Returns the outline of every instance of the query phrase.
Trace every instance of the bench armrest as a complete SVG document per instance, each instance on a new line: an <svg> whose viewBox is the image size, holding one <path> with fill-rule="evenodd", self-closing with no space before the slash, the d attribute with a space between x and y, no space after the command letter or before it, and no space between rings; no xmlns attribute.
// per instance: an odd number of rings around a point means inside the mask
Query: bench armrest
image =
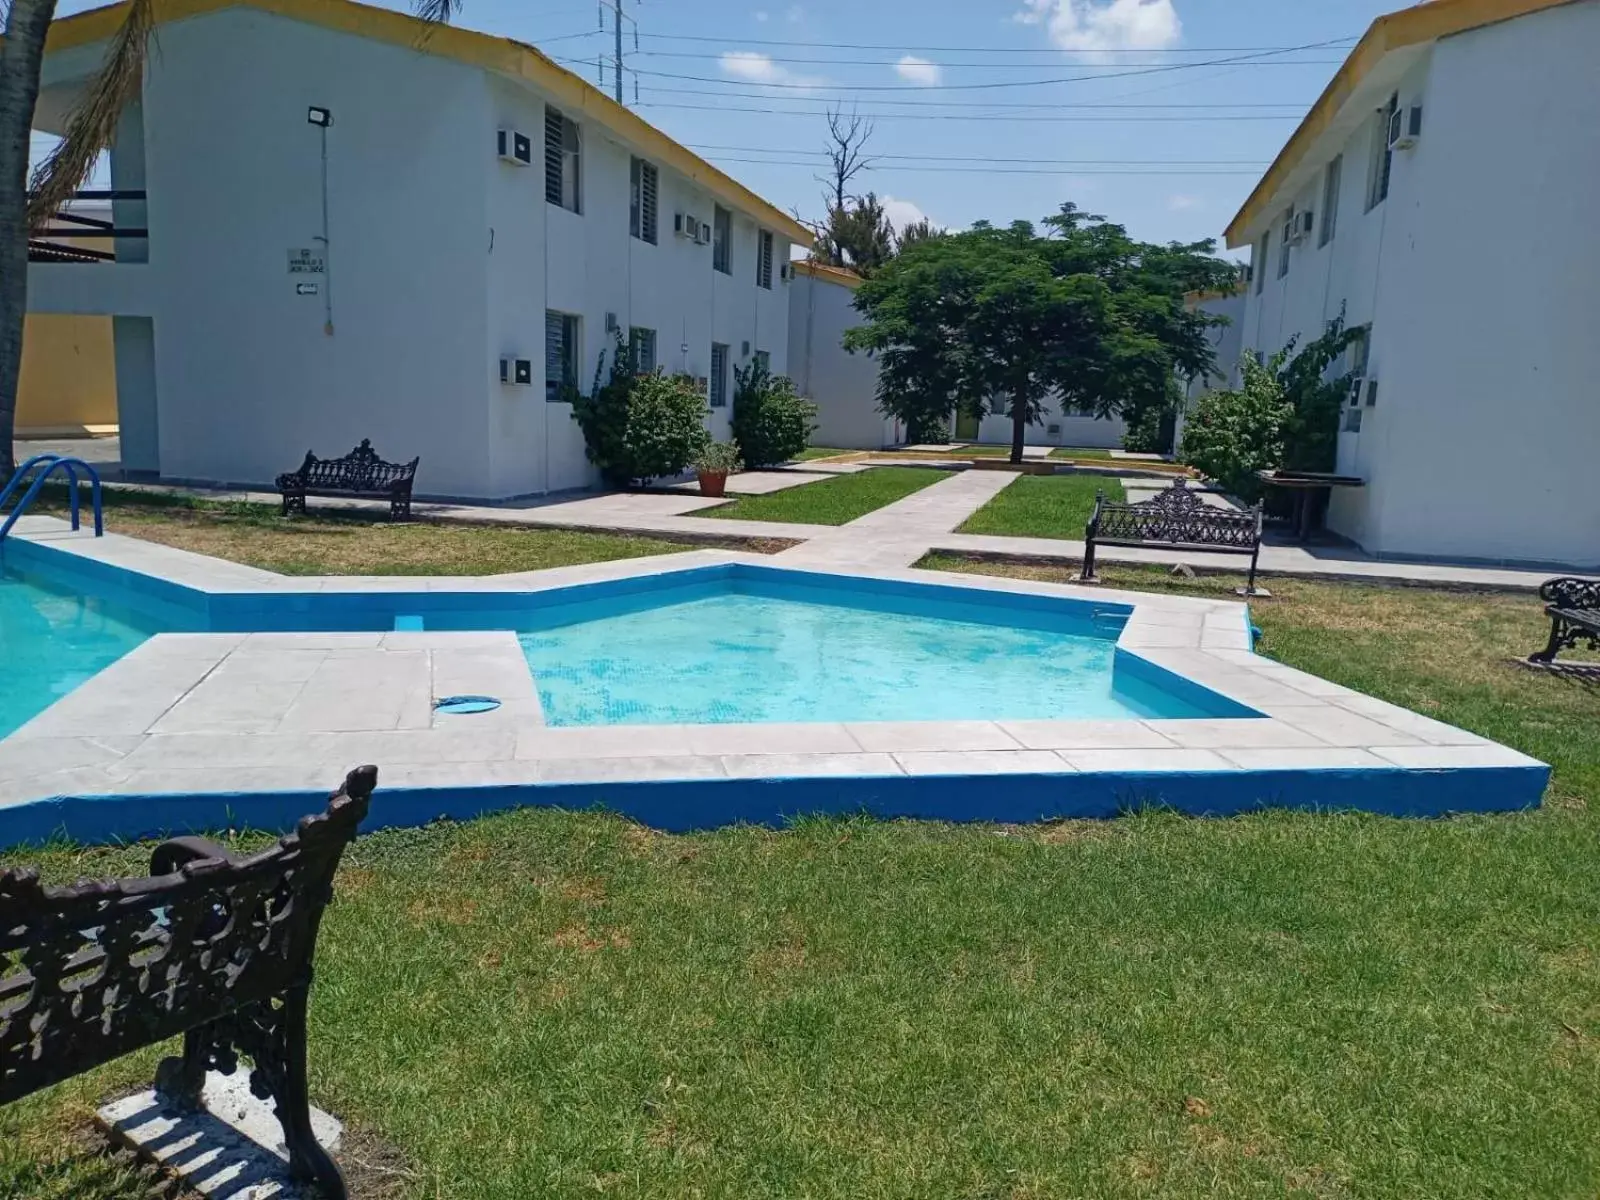
<svg viewBox="0 0 1600 1200"><path fill-rule="evenodd" d="M172 874L190 862L215 859L231 865L236 864L242 860L217 843L202 838L186 836L167 840L157 847L151 856L151 874L158 877Z"/></svg>

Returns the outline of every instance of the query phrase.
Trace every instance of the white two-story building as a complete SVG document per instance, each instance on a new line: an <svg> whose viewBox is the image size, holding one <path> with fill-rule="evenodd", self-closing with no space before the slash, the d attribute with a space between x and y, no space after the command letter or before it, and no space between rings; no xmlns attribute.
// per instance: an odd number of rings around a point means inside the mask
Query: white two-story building
<svg viewBox="0 0 1600 1200"><path fill-rule="evenodd" d="M734 368L764 354L775 372L786 370L790 243L810 236L798 223L530 46L342 0L189 0L157 6L160 25L139 101L127 113L109 158L116 232L113 261L36 261L30 268L29 312L111 315L125 468L166 479L263 484L298 464L307 449L338 456L366 437L386 459L420 458L418 494L498 499L583 486L594 479L565 388L589 389L598 357L620 332L649 364L704 380L712 432L726 437ZM122 4L57 21L50 33L37 126L57 133L127 12Z"/></svg>
<svg viewBox="0 0 1600 1200"><path fill-rule="evenodd" d="M1243 347L1270 355L1290 338L1313 339L1339 314L1367 331L1348 362L1360 377L1341 420L1338 470L1365 479L1366 487L1334 494L1330 526L1374 554L1596 566L1600 556L1600 235L1594 213L1600 178L1600 0L1433 0L1376 20L1228 227L1229 247L1252 247L1253 276L1241 325Z"/></svg>

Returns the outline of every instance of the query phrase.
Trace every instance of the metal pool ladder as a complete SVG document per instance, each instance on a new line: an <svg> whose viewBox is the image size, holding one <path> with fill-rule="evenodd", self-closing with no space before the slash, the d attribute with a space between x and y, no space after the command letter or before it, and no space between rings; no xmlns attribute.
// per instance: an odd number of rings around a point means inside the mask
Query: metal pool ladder
<svg viewBox="0 0 1600 1200"><path fill-rule="evenodd" d="M65 471L68 480L71 529L77 531L80 527L80 508L79 471L85 473L91 484L91 500L94 524L94 537L104 536L102 492L101 482L96 469L79 458L49 453L33 456L20 466L0 493L0 514L4 513L6 504L30 472L38 470L32 483L0 527L0 543L4 540L18 520L29 508L49 476L59 470Z"/></svg>

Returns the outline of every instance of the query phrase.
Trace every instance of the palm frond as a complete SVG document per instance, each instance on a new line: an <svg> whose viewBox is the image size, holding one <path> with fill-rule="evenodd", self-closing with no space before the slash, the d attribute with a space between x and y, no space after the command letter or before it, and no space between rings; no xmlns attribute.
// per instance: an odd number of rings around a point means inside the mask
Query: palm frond
<svg viewBox="0 0 1600 1200"><path fill-rule="evenodd" d="M425 20L444 23L448 23L461 9L463 0L413 0L413 6L417 15Z"/></svg>
<svg viewBox="0 0 1600 1200"><path fill-rule="evenodd" d="M79 190L91 174L98 155L112 145L122 112L139 95L154 28L154 0L130 0L127 16L109 49L103 65L72 113L60 144L35 170L31 181L28 217L31 230L42 228L52 215Z"/></svg>

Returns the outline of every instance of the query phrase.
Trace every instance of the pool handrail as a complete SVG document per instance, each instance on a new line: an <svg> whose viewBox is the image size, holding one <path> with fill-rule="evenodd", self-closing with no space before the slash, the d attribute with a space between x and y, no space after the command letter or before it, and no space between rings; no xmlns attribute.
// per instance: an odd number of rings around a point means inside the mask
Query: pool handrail
<svg viewBox="0 0 1600 1200"><path fill-rule="evenodd" d="M25 514L51 474L60 469L66 470L69 488L69 507L71 527L74 531L80 530L80 495L78 470L82 470L90 480L95 538L104 536L102 484L95 467L78 458L52 453L36 454L19 466L0 493L0 513L29 472L37 471L30 486L0 527L0 543L4 540L21 516Z"/></svg>

